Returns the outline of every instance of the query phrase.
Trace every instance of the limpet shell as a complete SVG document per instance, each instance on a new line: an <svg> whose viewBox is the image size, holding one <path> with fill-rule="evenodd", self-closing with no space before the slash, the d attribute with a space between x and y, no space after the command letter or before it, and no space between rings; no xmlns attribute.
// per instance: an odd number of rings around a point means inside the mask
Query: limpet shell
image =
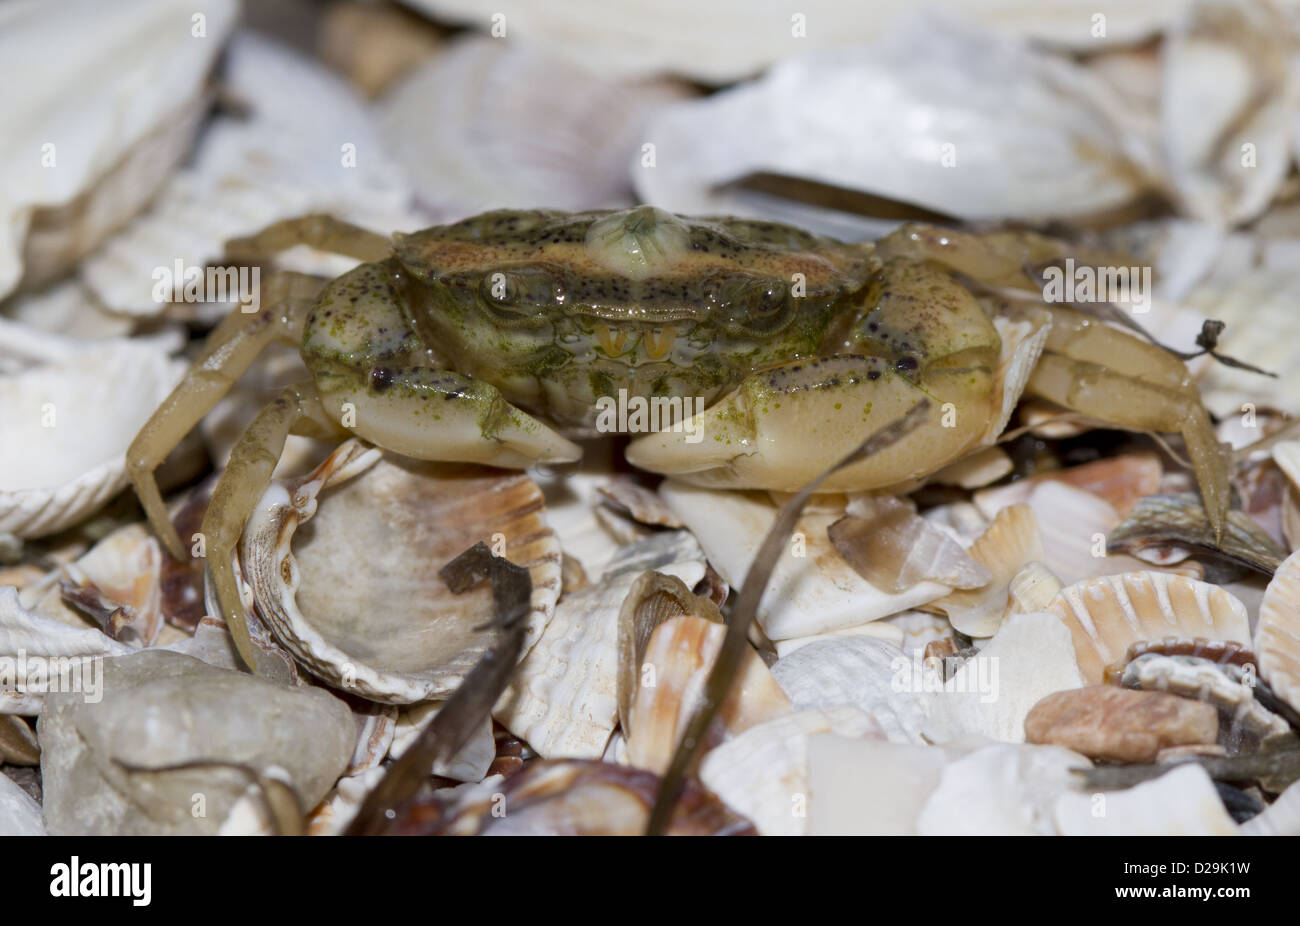
<svg viewBox="0 0 1300 926"><path fill-rule="evenodd" d="M384 703L407 703L449 696L495 639L494 633L475 630L493 618L491 591L486 583L464 594L452 594L437 570L479 541L531 572L532 608L526 619L526 649L538 639L554 612L560 588L561 554L558 542L544 521L541 491L528 477L469 465L424 463L386 454L356 440L348 440L313 471L300 479L270 485L245 531L240 553L244 574L266 624L302 666L329 684Z"/></svg>
<svg viewBox="0 0 1300 926"><path fill-rule="evenodd" d="M93 513L126 486L125 453L132 438L184 374L186 364L152 347L115 339L66 358L0 379L0 407L5 408L6 438L0 448L0 531L26 538L41 537L68 528Z"/></svg>
<svg viewBox="0 0 1300 926"><path fill-rule="evenodd" d="M1278 569L1267 587L1260 607L1254 643L1261 674L1279 696L1294 708L1300 711L1300 551L1290 555Z"/></svg>
<svg viewBox="0 0 1300 926"><path fill-rule="evenodd" d="M1220 587L1181 576L1149 571L1141 571L1089 578L1063 588L1047 607L1070 629L1080 670L1089 685L1103 682L1105 667L1123 658L1134 642L1171 637L1193 637L1249 643L1250 633L1247 609L1237 598Z"/></svg>

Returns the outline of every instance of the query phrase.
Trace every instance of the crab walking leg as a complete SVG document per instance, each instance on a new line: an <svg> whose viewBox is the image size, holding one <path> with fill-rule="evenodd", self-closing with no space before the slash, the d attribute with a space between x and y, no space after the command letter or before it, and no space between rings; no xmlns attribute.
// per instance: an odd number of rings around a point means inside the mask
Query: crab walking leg
<svg viewBox="0 0 1300 926"><path fill-rule="evenodd" d="M256 672L258 668L257 658L245 620L232 563L245 524L268 487L289 433L302 422L328 429L331 425L321 409L312 384L288 385L251 423L233 449L230 459L213 492L201 528L206 542L208 561L218 602L238 650L245 663Z"/></svg>
<svg viewBox="0 0 1300 926"><path fill-rule="evenodd" d="M628 446L625 457L636 467L676 476L692 484L721 488L756 488L797 491L855 448L867 434L902 415L921 400L931 399L924 423L892 445L831 475L818 489L822 491L881 488L922 476L964 453L987 425L991 371L970 369L928 376L924 389L896 372L887 360L875 356L839 355L789 364L749 376L735 391L683 424L682 431L664 430L639 437Z"/></svg>
<svg viewBox="0 0 1300 926"><path fill-rule="evenodd" d="M228 257L254 260L267 257L301 244L323 251L344 255L365 262L380 261L389 256L393 245L388 237L345 222L328 215L314 214L273 223L255 235L227 240L225 251Z"/></svg>
<svg viewBox="0 0 1300 926"><path fill-rule="evenodd" d="M415 366L405 369L376 368L362 386L351 384L352 378L317 374L326 410L355 434L386 449L422 460L466 462L521 469L538 462L569 462L581 459L582 449L536 419L509 403L494 386L458 373L430 367Z"/></svg>
<svg viewBox="0 0 1300 926"><path fill-rule="evenodd" d="M303 274L284 272L270 277L263 288L263 309L253 314L235 310L211 333L201 353L184 377L140 430L127 451L127 471L150 523L174 559L186 560L183 546L169 518L153 472L199 420L224 396L267 344L279 340L297 345L306 315L323 282Z"/></svg>

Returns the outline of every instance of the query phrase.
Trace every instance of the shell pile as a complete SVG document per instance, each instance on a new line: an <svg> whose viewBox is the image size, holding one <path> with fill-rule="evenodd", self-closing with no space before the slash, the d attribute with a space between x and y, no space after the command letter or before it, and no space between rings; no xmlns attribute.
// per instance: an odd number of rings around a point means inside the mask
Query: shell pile
<svg viewBox="0 0 1300 926"><path fill-rule="evenodd" d="M681 785L662 832L698 835L1300 835L1300 131L1300 31L1293 7L1275 0L1128 3L1089 30L1091 5L1007 0L841 3L550 2L439 0L290 4L284 18L246 15L234 0L71 0L0 7L0 441L0 834L340 834L380 818L390 834L640 834L653 824L664 784ZM520 470L416 460L303 423L293 432L232 553L239 612L223 616L201 526L237 438L281 388L310 378L294 347L275 344L159 467L159 484L189 559L172 560L127 486L131 440L173 389L231 301L158 286L176 272L246 266L226 244L281 220L319 212L383 233L412 231L492 208L594 209L645 203L678 212L781 220L851 241L881 236L903 219L1046 231L1082 247L1130 254L1158 280L1143 328L1184 355L1230 462L1234 505L1221 536L1208 528L1181 437L1120 430L1023 393L1060 331L1046 308L991 283L975 294L984 306L1008 304L989 412L966 456L902 486L812 496L761 589L728 692L710 688L747 583L790 494L714 488L634 471L616 441L584 438L582 467ZM297 245L275 265L327 281L359 261ZM453 567L486 550L490 580L460 588ZM507 620L497 571L530 589ZM413 791L386 814L372 803L405 774ZM1278 374L1271 378L1203 354L1210 350ZM718 712L695 741L691 721L708 706ZM244 663L243 621L258 671Z"/></svg>

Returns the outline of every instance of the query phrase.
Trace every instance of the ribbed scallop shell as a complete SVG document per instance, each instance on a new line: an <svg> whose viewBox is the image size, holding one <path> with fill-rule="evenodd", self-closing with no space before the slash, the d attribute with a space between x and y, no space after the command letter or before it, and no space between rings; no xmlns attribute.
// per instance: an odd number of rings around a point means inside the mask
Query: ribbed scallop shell
<svg viewBox="0 0 1300 926"><path fill-rule="evenodd" d="M985 586L975 589L958 589L932 604L944 611L955 629L969 636L978 637L992 636L1001 624L1010 604L1009 587L1012 580L1028 563L1041 560L1044 554L1036 517L1029 505L1013 505L999 511L987 529L967 550L971 558L988 569L993 577Z"/></svg>
<svg viewBox="0 0 1300 926"><path fill-rule="evenodd" d="M545 521L541 492L527 476L467 465L423 463L390 456L350 439L309 475L290 483L272 483L245 531L240 555L245 576L267 625L301 665L331 685L383 703L405 703L449 696L495 639L495 634L474 629L493 619L492 593L486 584L460 595L452 594L437 572L442 566L479 541L503 550L505 557L530 571L533 584L532 609L527 618L526 647L536 641L553 615L560 588L561 549Z"/></svg>
<svg viewBox="0 0 1300 926"><path fill-rule="evenodd" d="M1279 696L1300 711L1300 551L1289 556L1278 569L1268 586L1260 607L1254 643L1261 674Z"/></svg>
<svg viewBox="0 0 1300 926"><path fill-rule="evenodd" d="M1238 599L1220 587L1181 576L1145 571L1089 578L1062 589L1048 606L1070 629L1080 670L1089 685L1102 683L1105 667L1124 658L1133 642L1171 637L1194 637L1250 643L1250 629L1246 608Z"/></svg>

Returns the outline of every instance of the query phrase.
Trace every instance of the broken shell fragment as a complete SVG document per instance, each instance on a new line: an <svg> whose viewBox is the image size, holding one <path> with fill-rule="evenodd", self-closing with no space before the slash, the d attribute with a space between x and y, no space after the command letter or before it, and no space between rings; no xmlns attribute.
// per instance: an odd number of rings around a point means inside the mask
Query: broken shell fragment
<svg viewBox="0 0 1300 926"><path fill-rule="evenodd" d="M1104 813L1097 813L1098 803L1093 792L1073 792L1060 795L1054 807L1053 815L1058 831L1063 835L1235 835L1239 830L1225 809L1212 780L1203 768L1192 764L1177 767L1155 779L1124 790L1104 793Z"/></svg>
<svg viewBox="0 0 1300 926"><path fill-rule="evenodd" d="M1279 567L1269 584L1260 607L1254 643L1261 675L1278 695L1294 709L1300 710L1300 551L1290 555Z"/></svg>
<svg viewBox="0 0 1300 926"><path fill-rule="evenodd" d="M132 437L177 384L187 365L154 348L114 339L58 361L0 379L0 407L5 408L6 438L0 446L0 530L25 538L46 536L69 527L92 514L126 486L125 454Z"/></svg>
<svg viewBox="0 0 1300 926"><path fill-rule="evenodd" d="M1063 746L1090 757L1125 762L1148 763L1154 761L1160 750L1166 747L1215 743L1219 730L1218 712L1211 705L1157 691L1135 691L1099 685L1052 694L1037 703L1025 718L1025 734L1028 742Z"/></svg>
<svg viewBox="0 0 1300 926"><path fill-rule="evenodd" d="M487 717L458 753L449 759L435 761L430 769L431 774L464 782L482 781L496 756L496 746L493 734L491 718ZM443 706L443 702L424 702L404 707L398 715L388 754L391 759L399 759L433 720Z"/></svg>
<svg viewBox="0 0 1300 926"><path fill-rule="evenodd" d="M303 667L329 684L375 701L400 704L449 696L497 636L482 629L494 615L491 592L486 584L459 595L451 592L438 570L479 541L529 571L532 581L531 611L527 614L525 649L539 637L554 612L561 582L561 551L544 520L541 492L529 477L469 465L424 463L389 455L350 439L307 476L287 483L272 483L246 529L241 548L241 562L259 612L276 637Z"/></svg>
<svg viewBox="0 0 1300 926"><path fill-rule="evenodd" d="M1125 552L1145 560L1171 546L1189 550L1192 554L1225 560L1229 563L1271 576L1287 554L1250 516L1238 509L1229 512L1222 538L1216 541L1197 493L1181 493L1173 495L1154 495L1141 499L1127 519L1112 530L1108 538L1107 548L1112 551Z"/></svg>
<svg viewBox="0 0 1300 926"><path fill-rule="evenodd" d="M1213 641L1250 642L1249 620L1244 604L1220 587L1181 576L1148 571L1093 577L1065 587L1047 607L1070 629L1080 670L1090 684L1102 683L1105 667L1121 659L1134 642L1172 637L1200 637Z"/></svg>
<svg viewBox="0 0 1300 926"><path fill-rule="evenodd" d="M1029 505L1017 504L1000 510L987 529L966 551L971 559L985 568L991 580L976 589L956 589L945 597L933 602L933 606L944 611L955 629L971 637L987 637L995 634L1007 611L1010 599L1010 584L1027 564L1041 560L1044 555L1036 517Z"/></svg>

